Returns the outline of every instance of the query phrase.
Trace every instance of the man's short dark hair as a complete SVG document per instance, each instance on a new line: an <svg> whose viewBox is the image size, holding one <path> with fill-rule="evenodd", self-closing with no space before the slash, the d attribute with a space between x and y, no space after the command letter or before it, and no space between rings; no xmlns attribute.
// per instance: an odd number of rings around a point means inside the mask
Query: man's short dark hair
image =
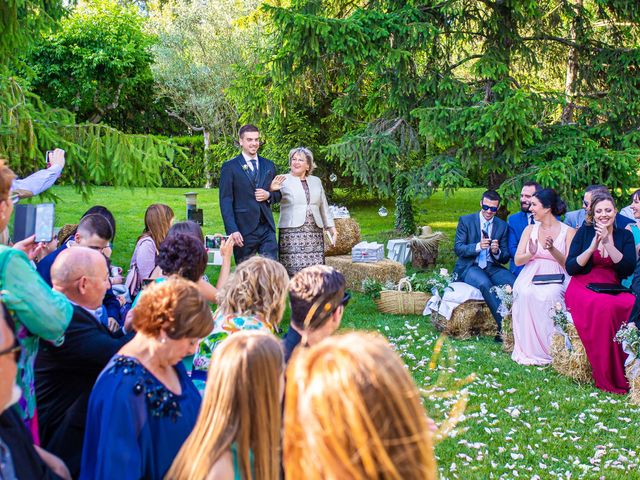
<svg viewBox="0 0 640 480"><path fill-rule="evenodd" d="M608 193L609 191L608 187L601 185L595 184L597 185L591 185L587 187L586 186L585 193L588 193L596 191L603 191Z"/></svg>
<svg viewBox="0 0 640 480"><path fill-rule="evenodd" d="M342 273L331 267L324 265L317 265L305 268L294 275L289 284L289 295L291 307L291 322L302 331L305 327L305 318L307 321L307 328L312 331L321 328L329 319L344 297L346 285L346 280ZM314 309L311 318L307 318L312 307Z"/></svg>
<svg viewBox="0 0 640 480"><path fill-rule="evenodd" d="M500 204L501 198L500 196L496 191L492 190L488 190L483 193L482 198L483 199L487 199L491 201L498 201Z"/></svg>
<svg viewBox="0 0 640 480"><path fill-rule="evenodd" d="M107 219L102 215L94 213L95 214L90 214L83 217L78 225L77 232L81 232L89 237L95 235L104 240L110 241L113 237L113 233L111 225Z"/></svg>
<svg viewBox="0 0 640 480"><path fill-rule="evenodd" d="M246 124L241 127L239 131L239 138L242 138L245 133L250 132L258 132L259 134L259 130L257 126L250 124Z"/></svg>
<svg viewBox="0 0 640 480"><path fill-rule="evenodd" d="M105 207L100 205L96 205L89 208L82 216L82 218L92 214L98 214L103 216L109 223L111 227L112 231L112 237L108 240L113 240L116 235L116 224L115 219L112 212Z"/></svg>
<svg viewBox="0 0 640 480"><path fill-rule="evenodd" d="M534 187L535 191L536 192L537 192L542 189L542 186L538 183L534 181L528 181L523 184L523 187Z"/></svg>

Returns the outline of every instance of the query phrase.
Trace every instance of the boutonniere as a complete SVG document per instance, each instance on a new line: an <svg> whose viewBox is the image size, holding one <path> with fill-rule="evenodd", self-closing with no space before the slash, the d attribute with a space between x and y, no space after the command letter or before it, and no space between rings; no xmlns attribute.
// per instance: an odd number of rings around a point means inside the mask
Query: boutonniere
<svg viewBox="0 0 640 480"><path fill-rule="evenodd" d="M242 167L243 170L246 171L247 171L249 167L247 166L249 165L244 164Z"/></svg>

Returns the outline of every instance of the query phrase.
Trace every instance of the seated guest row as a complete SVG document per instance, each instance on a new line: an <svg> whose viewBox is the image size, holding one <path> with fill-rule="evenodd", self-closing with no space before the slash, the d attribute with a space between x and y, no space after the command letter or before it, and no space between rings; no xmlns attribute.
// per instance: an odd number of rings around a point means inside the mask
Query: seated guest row
<svg viewBox="0 0 640 480"><path fill-rule="evenodd" d="M587 189L584 196L585 216L576 211L566 215L569 222L581 224L577 230L558 220L566 211L564 203L552 189L541 189L536 183L527 183L521 194L521 211L509 218L509 225L494 216L501 204L497 192L489 191L483 194L480 213L461 216L456 233L455 249L459 257L455 271L461 280L478 288L485 299L500 329L502 320L499 300L492 286L513 285L513 302L512 311L514 342L513 361L528 365L543 365L551 362L550 348L551 338L555 330L551 313L557 303L566 305L587 352L597 388L616 393L625 393L629 387L624 374L624 354L620 345L612 340L622 324L630 320L638 322L639 303L632 313L635 297L629 293L614 295L593 291L589 285L601 283L618 285L632 274L636 264L640 233L637 224L629 225L629 219L621 220L610 193L602 186ZM517 238L517 247L512 259L513 274L500 265L507 260ZM640 192L634 192L632 207L640 219ZM540 281L540 275L555 276L549 282ZM640 279L635 285L640 292Z"/></svg>

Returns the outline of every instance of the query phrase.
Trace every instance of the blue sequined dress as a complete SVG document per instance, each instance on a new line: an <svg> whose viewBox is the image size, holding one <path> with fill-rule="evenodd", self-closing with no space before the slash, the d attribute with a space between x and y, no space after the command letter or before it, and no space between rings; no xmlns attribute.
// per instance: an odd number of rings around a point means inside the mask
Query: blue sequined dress
<svg viewBox="0 0 640 480"><path fill-rule="evenodd" d="M179 377L182 392L180 396L172 393L137 360L131 357L115 355L101 374L94 387L89 401L80 480L135 479L162 479L195 424L202 399L180 363L174 367Z"/></svg>

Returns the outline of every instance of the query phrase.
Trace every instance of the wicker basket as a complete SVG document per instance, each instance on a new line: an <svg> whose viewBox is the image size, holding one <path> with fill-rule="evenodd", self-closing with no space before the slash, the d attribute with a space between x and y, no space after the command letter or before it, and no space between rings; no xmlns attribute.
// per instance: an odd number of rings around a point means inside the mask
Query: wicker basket
<svg viewBox="0 0 640 480"><path fill-rule="evenodd" d="M378 310L383 313L398 315L422 315L426 304L431 295L423 292L414 292L409 281L405 277L399 281L397 290L384 290L380 292L380 298L375 300ZM404 292L403 287L409 288Z"/></svg>

